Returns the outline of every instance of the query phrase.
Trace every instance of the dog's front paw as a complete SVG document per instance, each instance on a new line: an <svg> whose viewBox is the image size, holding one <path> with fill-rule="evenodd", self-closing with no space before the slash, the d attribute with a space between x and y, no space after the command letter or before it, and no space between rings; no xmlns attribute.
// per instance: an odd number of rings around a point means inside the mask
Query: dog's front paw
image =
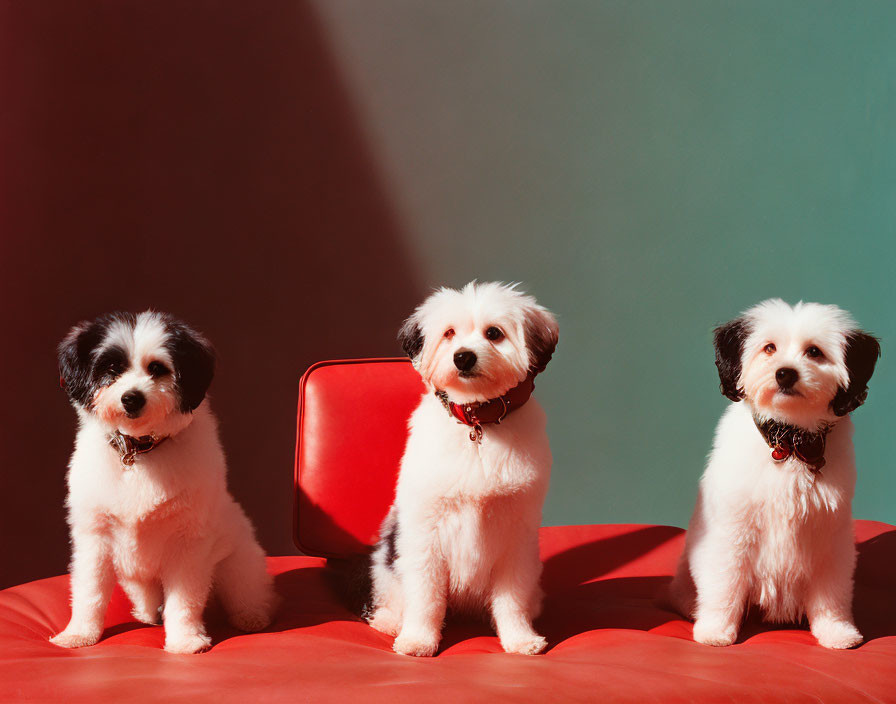
<svg viewBox="0 0 896 704"><path fill-rule="evenodd" d="M694 623L693 636L695 641L703 644L720 647L723 646L728 646L734 643L738 634L738 630L736 625L705 619L699 619Z"/></svg>
<svg viewBox="0 0 896 704"><path fill-rule="evenodd" d="M198 653L206 650L211 647L211 639L208 635L198 632L185 633L176 635L167 635L164 648L167 652L181 654L189 654Z"/></svg>
<svg viewBox="0 0 896 704"><path fill-rule="evenodd" d="M374 629L387 635L395 636L401 631L401 619L392 611L383 607L379 607L368 620L368 624Z"/></svg>
<svg viewBox="0 0 896 704"><path fill-rule="evenodd" d="M161 614L158 608L154 610L150 609L151 608L141 609L135 608L132 612L133 617L140 622L149 625L159 625L162 621Z"/></svg>
<svg viewBox="0 0 896 704"><path fill-rule="evenodd" d="M501 641L503 649L508 653L515 653L525 655L535 655L541 653L547 646L547 642L545 638L535 633L530 634L526 634L520 637L503 639Z"/></svg>
<svg viewBox="0 0 896 704"><path fill-rule="evenodd" d="M396 638L393 645L393 650L398 653L408 655L420 657L428 657L433 656L437 652L440 638L439 633L409 633L402 631Z"/></svg>
<svg viewBox="0 0 896 704"><path fill-rule="evenodd" d="M95 645L99 641L101 633L90 632L82 633L70 631L66 629L48 640L58 646L66 648L77 648Z"/></svg>
<svg viewBox="0 0 896 704"><path fill-rule="evenodd" d="M863 642L863 637L854 625L846 621L825 620L820 622L816 621L811 627L811 632L822 646L833 649L847 649L858 645Z"/></svg>

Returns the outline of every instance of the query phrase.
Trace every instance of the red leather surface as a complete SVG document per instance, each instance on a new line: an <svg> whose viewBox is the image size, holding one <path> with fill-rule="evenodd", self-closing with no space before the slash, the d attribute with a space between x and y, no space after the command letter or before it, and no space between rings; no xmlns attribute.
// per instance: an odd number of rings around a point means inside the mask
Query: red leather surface
<svg viewBox="0 0 896 704"><path fill-rule="evenodd" d="M103 640L91 648L65 651L47 641L66 624L70 613L67 576L43 580L0 591L0 701L203 701L228 702L363 701L406 702L433 701L660 701L851 702L896 700L896 527L861 521L855 524L859 549L854 612L867 643L850 652L822 649L804 627L770 627L750 618L736 645L720 650L692 642L692 626L658 601L670 579L683 544L683 530L659 526L572 526L541 529L545 607L537 626L550 642L545 655L530 657L504 654L487 623L449 620L437 658L417 659L392 653L390 638L371 629L342 605L333 592L325 559L313 556L270 558L269 565L283 603L272 627L260 634L240 634L226 626L213 604L207 618L215 642L209 652L194 656L170 655L162 651L163 629L131 622L127 598L117 589L109 609ZM302 379L296 465L296 543L310 554L340 556L356 553L371 541L389 504L406 434L406 421L424 389L405 359L315 364Z"/></svg>
<svg viewBox="0 0 896 704"><path fill-rule="evenodd" d="M311 366L301 379L296 449L294 538L297 546L308 555L342 557L360 553L375 540L381 522L393 499L395 482L407 435L408 418L419 402L425 386L406 358L322 362Z"/></svg>
<svg viewBox="0 0 896 704"><path fill-rule="evenodd" d="M0 591L0 701L90 702L116 701L325 702L515 701L736 702L894 702L896 694L896 527L861 521L855 524L860 551L855 606L857 622L868 641L853 651L831 651L818 646L806 629L772 627L749 620L737 644L720 650L691 641L692 625L657 604L656 598L669 580L684 540L681 529L657 526L574 526L542 529L546 605L538 626L550 641L546 654L532 657L504 654L487 624L449 621L440 653L434 659L416 659L391 652L391 639L373 630L342 607L329 588L322 558L280 556L269 561L284 602L272 627L262 634L239 634L223 625L212 625L213 647L201 655L169 655L162 650L163 629L129 622L127 599L117 590L110 608L103 640L92 648L70 651L51 645L46 639L64 626L69 616L67 576L43 580Z"/></svg>

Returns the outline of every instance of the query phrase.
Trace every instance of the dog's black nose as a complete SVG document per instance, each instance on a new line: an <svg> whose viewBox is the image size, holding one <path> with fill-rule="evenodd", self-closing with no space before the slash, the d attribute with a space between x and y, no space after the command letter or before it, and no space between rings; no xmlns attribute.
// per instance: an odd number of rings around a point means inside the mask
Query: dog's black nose
<svg viewBox="0 0 896 704"><path fill-rule="evenodd" d="M779 368L776 372L776 379L779 386L783 389L789 389L795 384L799 377L798 373L794 368Z"/></svg>
<svg viewBox="0 0 896 704"><path fill-rule="evenodd" d="M477 358L475 353L469 350L462 349L454 353L453 359L455 366L462 371L471 371L477 362Z"/></svg>
<svg viewBox="0 0 896 704"><path fill-rule="evenodd" d="M143 393L137 390L129 390L122 395L121 400L122 406L128 415L133 415L138 413L145 405L146 399Z"/></svg>

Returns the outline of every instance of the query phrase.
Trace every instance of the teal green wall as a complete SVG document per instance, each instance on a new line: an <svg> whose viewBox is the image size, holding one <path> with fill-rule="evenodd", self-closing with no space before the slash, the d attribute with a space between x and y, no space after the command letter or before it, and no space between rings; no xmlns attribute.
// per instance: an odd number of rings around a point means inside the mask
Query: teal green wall
<svg viewBox="0 0 896 704"><path fill-rule="evenodd" d="M555 466L545 522L637 522L686 524L716 421L724 406L713 364L710 328L767 296L838 303L882 338L883 354L866 404L854 415L859 471L855 515L896 522L896 472L894 466L896 322L893 315L896 226L896 2L840 2L416 2L319 0L317 9L425 284L430 285L480 279L520 280L561 320L561 341L555 360L538 384L538 396L548 409Z"/></svg>

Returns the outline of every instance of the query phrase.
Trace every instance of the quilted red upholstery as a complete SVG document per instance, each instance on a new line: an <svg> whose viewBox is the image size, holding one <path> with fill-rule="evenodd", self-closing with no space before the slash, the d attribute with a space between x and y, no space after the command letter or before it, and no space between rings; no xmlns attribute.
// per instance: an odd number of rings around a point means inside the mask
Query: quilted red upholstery
<svg viewBox="0 0 896 704"><path fill-rule="evenodd" d="M223 625L213 625L214 646L208 653L189 656L165 654L162 629L129 622L126 597L116 591L103 640L94 647L73 651L57 648L46 639L65 625L69 614L67 576L48 579L0 591L0 701L128 702L341 702L587 702L896 702L896 529L879 523L858 522L859 557L856 598L857 623L869 641L855 650L835 653L818 646L807 630L793 627L778 629L750 622L736 645L720 650L691 641L692 625L655 602L671 575L684 538L681 529L657 526L574 526L542 529L546 607L537 625L550 641L548 653L532 657L504 654L488 625L453 621L446 628L442 649L435 659L416 659L391 652L391 640L357 619L332 596L322 557L277 557L269 563L284 603L273 626L262 634L239 634Z"/></svg>
<svg viewBox="0 0 896 704"><path fill-rule="evenodd" d="M126 597L116 589L107 617L105 634L97 646L73 651L55 647L46 639L65 626L69 616L68 577L55 577L0 591L0 701L265 702L325 701L402 702L439 701L786 702L896 702L896 527L858 520L855 614L867 642L849 652L822 649L804 627L771 627L749 619L736 645L720 650L694 643L691 624L663 606L659 599L672 574L683 543L683 530L661 526L568 526L541 529L546 604L537 626L550 642L546 654L532 657L504 654L488 624L449 620L438 657L420 660L391 652L391 639L371 629L336 599L326 559L318 556L275 557L268 562L283 603L271 628L260 634L239 634L224 624L214 603L207 614L214 643L209 652L191 657L163 652L163 629L131 622ZM422 389L409 365L401 359L316 364L303 379L296 472L297 484L296 541L309 552L337 557L355 553L370 541L391 498L392 484L404 443L406 420ZM375 423L370 414L370 399L377 399Z"/></svg>

